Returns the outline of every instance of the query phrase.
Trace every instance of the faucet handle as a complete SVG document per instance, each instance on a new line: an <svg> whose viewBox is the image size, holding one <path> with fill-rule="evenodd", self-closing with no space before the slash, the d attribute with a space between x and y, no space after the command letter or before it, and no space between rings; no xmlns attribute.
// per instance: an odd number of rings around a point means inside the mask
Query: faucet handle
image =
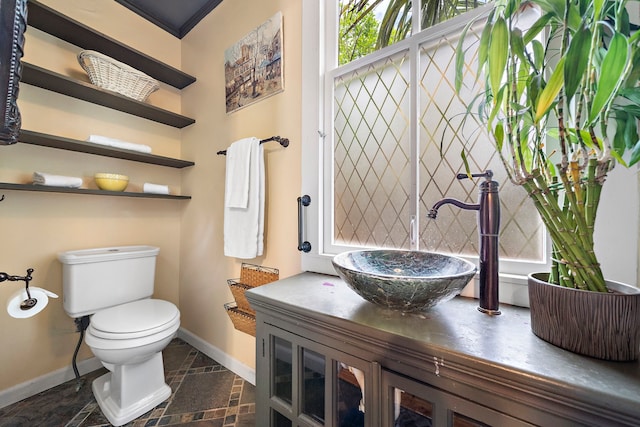
<svg viewBox="0 0 640 427"><path fill-rule="evenodd" d="M473 174L461 173L457 174L456 178L459 180L470 178L483 177L490 181L493 176L493 172L490 170L486 170L485 172Z"/></svg>

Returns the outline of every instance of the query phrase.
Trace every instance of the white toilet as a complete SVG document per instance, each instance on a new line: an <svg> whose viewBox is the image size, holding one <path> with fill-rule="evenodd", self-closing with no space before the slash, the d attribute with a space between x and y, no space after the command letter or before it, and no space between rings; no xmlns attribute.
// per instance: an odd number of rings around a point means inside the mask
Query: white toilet
<svg viewBox="0 0 640 427"><path fill-rule="evenodd" d="M153 295L156 257L159 252L159 248L148 246L124 246L64 252L57 256L63 266L63 306L68 315L74 318L91 315L91 320L85 336L86 342L94 354L110 372L94 380L92 387L94 395L104 415L115 426L120 426L147 412L171 396L171 388L165 383L162 351L176 334L180 324L180 313L176 306L170 302L149 298Z"/></svg>

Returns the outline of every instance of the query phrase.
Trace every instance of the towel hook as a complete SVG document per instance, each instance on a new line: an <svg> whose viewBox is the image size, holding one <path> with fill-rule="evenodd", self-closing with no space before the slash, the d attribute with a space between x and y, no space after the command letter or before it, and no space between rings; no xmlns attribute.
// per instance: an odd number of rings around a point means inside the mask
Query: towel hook
<svg viewBox="0 0 640 427"><path fill-rule="evenodd" d="M0 202L4 201L5 197L5 195L3 194L0 199Z"/></svg>

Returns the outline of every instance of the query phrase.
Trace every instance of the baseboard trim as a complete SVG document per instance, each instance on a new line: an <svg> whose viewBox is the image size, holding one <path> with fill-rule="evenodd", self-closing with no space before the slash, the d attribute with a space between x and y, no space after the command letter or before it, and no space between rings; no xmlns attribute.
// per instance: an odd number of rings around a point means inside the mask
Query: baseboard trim
<svg viewBox="0 0 640 427"><path fill-rule="evenodd" d="M0 409L32 396L68 381L74 379L75 375L71 365L65 367L25 382L16 385L5 390L0 391ZM97 358L93 357L81 361L77 363L78 370L81 375L94 371L103 366Z"/></svg>
<svg viewBox="0 0 640 427"><path fill-rule="evenodd" d="M241 377L255 386L255 370L247 365L230 356L217 347L212 345L184 328L180 328L178 332L178 337L209 357L215 360L228 369Z"/></svg>
<svg viewBox="0 0 640 427"><path fill-rule="evenodd" d="M59 385L75 378L71 365L65 367L9 388L5 390L0 391L0 409L17 402ZM210 357L255 386L255 369L252 368L231 357L226 353L185 329L180 328L178 332L178 337L206 355ZM103 367L97 358L93 357L80 361L77 365L80 376Z"/></svg>

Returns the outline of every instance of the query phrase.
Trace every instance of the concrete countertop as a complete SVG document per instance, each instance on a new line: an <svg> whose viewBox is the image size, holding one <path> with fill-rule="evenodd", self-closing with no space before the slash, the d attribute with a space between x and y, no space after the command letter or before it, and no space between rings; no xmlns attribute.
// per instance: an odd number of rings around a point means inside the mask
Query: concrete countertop
<svg viewBox="0 0 640 427"><path fill-rule="evenodd" d="M528 389L530 393L543 393L550 399L562 394L572 406L574 400L582 407L627 414L630 419L640 420L640 362L608 362L574 354L554 346L536 337L530 329L529 309L502 304L500 316L488 316L477 311L477 299L458 297L426 311L414 313L402 313L379 307L364 300L354 292L338 277L313 273L303 273L273 283L255 288L247 293L247 298L258 313L276 313L316 325L320 328L339 330L357 341L360 336L370 336L378 343L388 343L417 355L424 354L426 358L440 359L445 366L457 365L486 376L496 377L514 387Z"/></svg>

